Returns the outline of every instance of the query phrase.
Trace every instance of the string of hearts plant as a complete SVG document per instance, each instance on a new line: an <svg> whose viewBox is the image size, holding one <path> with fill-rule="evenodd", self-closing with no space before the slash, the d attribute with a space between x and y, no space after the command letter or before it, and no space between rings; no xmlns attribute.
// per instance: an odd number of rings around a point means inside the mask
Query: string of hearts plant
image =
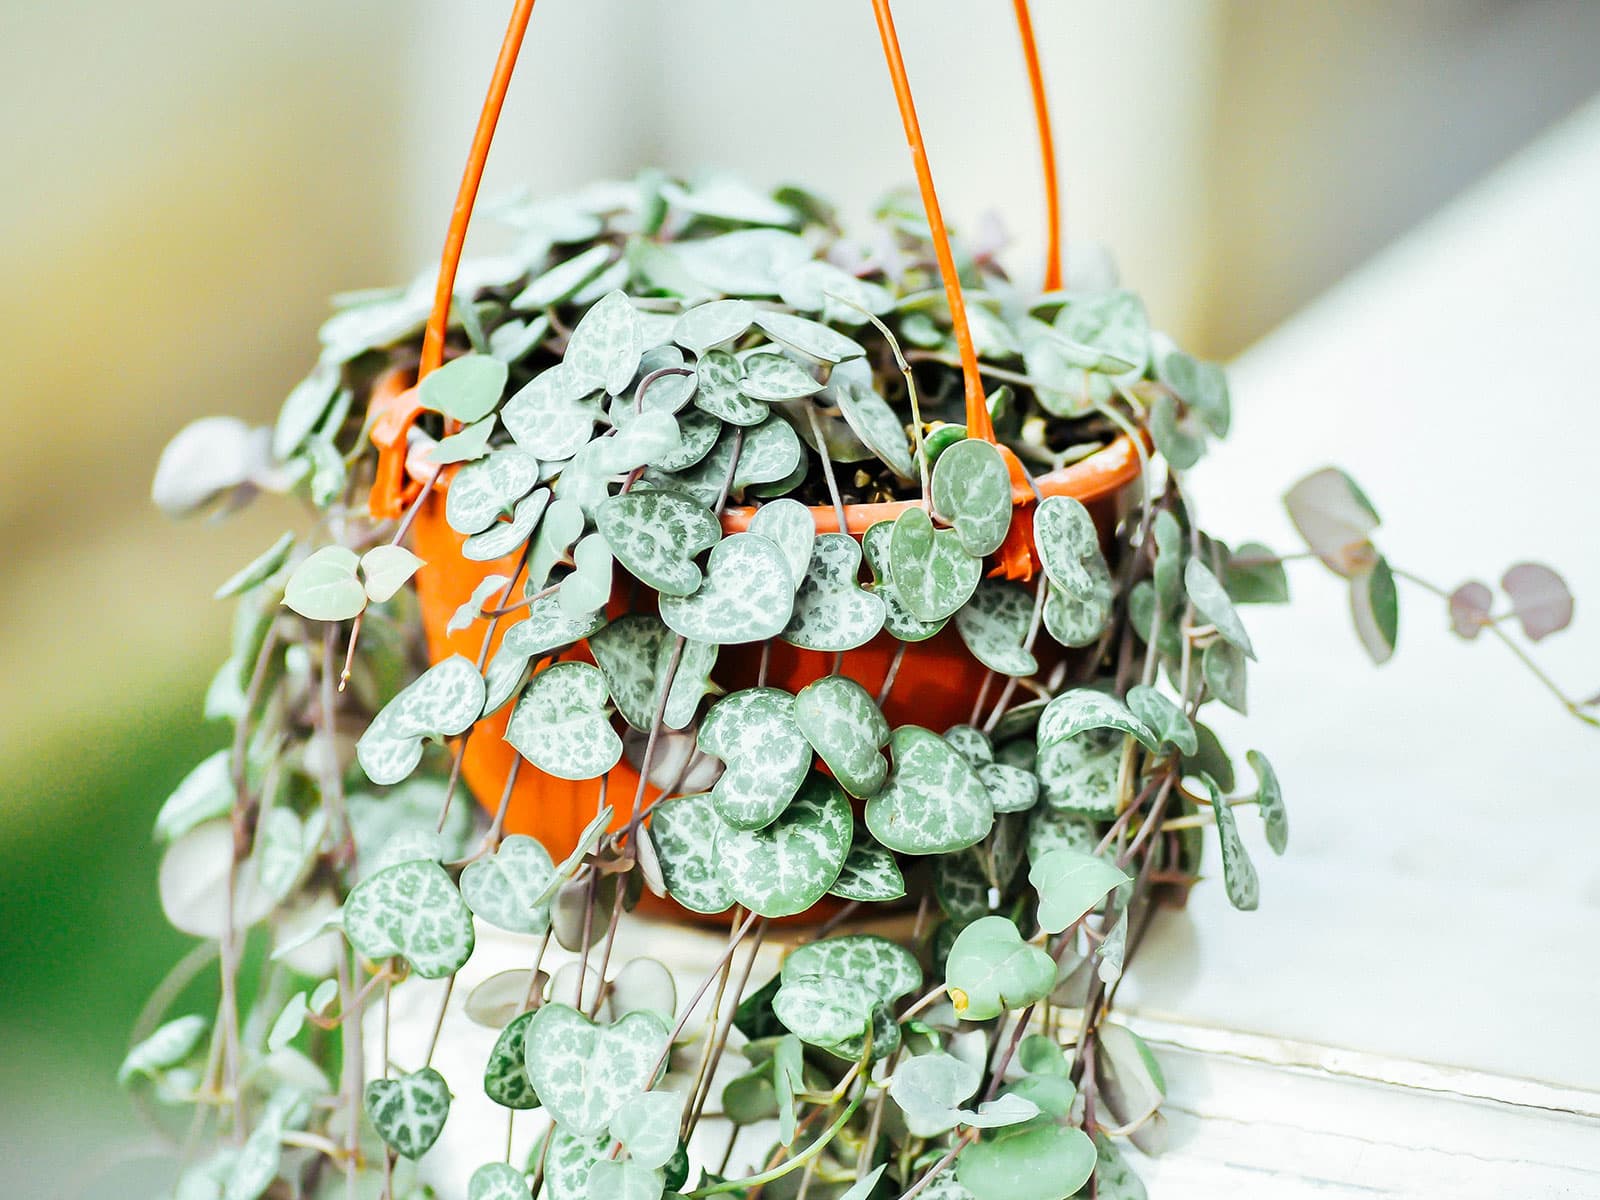
<svg viewBox="0 0 1600 1200"><path fill-rule="evenodd" d="M1125 1148L1160 1149L1164 1079L1149 1047L1110 1015L1121 977L1159 903L1182 901L1214 827L1228 899L1248 911L1259 897L1236 810L1255 806L1275 853L1288 842L1281 788L1265 755L1248 750L1249 782L1200 715L1214 701L1244 712L1251 643L1237 606L1287 600L1284 557L1207 537L1191 519L1184 474L1230 425L1225 376L1151 331L1137 296L1115 288L1024 292L981 245L948 243L920 160L925 208L889 200L864 236L848 236L814 194L649 174L561 199L503 205L516 248L402 289L346 296L322 332L322 356L268 431L216 417L184 429L162 458L154 492L169 511L232 506L260 489L303 496L315 516L218 589L239 603L232 648L205 701L234 739L184 780L157 818L164 909L199 944L152 1000L121 1074L141 1097L190 1111L180 1197L468 1195L470 1200L837 1196L1004 1200L1143 1196ZM451 1086L432 1064L452 987L421 1060L393 1062L388 1040L392 989L408 976L455 981L483 924L525 939L526 966L465 996L466 1016L500 1031L473 1085L506 1112L504 1157L417 1173L452 1110ZM1398 572L1372 546L1376 512L1347 476L1328 468L1294 487L1287 502L1310 552L1350 581L1358 631L1380 662L1396 641ZM726 922L725 947L704 979L612 951L640 906L658 919ZM1554 573L1525 563L1504 580L1513 611L1533 640L1567 623L1572 601ZM1514 637L1476 583L1447 596L1457 631ZM167 1011L216 960L215 1013ZM770 979L755 971L763 945L799 939ZM528 1156L510 1154L517 1120L536 1131Z"/></svg>

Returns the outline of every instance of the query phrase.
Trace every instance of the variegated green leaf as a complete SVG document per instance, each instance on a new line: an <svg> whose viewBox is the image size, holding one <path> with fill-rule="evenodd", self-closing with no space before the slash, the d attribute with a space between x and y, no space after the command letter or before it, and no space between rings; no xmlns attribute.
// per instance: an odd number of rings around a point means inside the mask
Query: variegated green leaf
<svg viewBox="0 0 1600 1200"><path fill-rule="evenodd" d="M596 1025L574 1009L562 1003L548 1003L536 1011L526 1037L528 1077L546 1109L560 1126L581 1137L604 1130L626 1101L651 1087L656 1064L668 1047L668 1028L655 1013L630 1012L611 1025Z"/></svg>
<svg viewBox="0 0 1600 1200"><path fill-rule="evenodd" d="M633 612L617 619L590 637L589 645L619 712L635 728L645 733L654 725L676 637L654 615ZM685 638L662 719L669 728L679 729L691 722L699 702L710 686L707 678L716 661L717 646Z"/></svg>
<svg viewBox="0 0 1600 1200"><path fill-rule="evenodd" d="M686 637L714 644L735 644L767 640L782 631L793 613L795 589L784 554L774 543L757 534L745 533L723 538L711 551L705 577L697 591L687 596L663 595L660 602L661 617L669 627Z"/></svg>
<svg viewBox="0 0 1600 1200"><path fill-rule="evenodd" d="M676 346L658 346L646 351L640 359L638 370L640 381L633 398L637 415L652 414L659 416L679 413L694 395L697 387L696 372L687 364L683 354ZM626 397L620 397L611 405L614 412L626 407ZM631 429L631 423L623 422L618 429Z"/></svg>
<svg viewBox="0 0 1600 1200"><path fill-rule="evenodd" d="M600 439L582 448L564 473L564 484L570 484L570 473L581 463L587 465L591 454L596 465L595 475L602 476L625 474L672 454L679 447L681 436L676 416L666 411L650 410L632 416L613 436ZM607 482L601 478L592 498L585 497L586 512L595 510L606 496Z"/></svg>
<svg viewBox="0 0 1600 1200"><path fill-rule="evenodd" d="M557 595L561 607L568 615L579 618L600 610L610 598L613 582L614 561L603 536L595 533L581 537L573 550L573 570L561 581Z"/></svg>
<svg viewBox="0 0 1600 1200"><path fill-rule="evenodd" d="M1278 778L1266 756L1255 750L1247 751L1246 759L1257 777L1257 796L1258 810L1264 823L1266 840L1275 854L1282 855L1287 848L1288 836L1287 815Z"/></svg>
<svg viewBox="0 0 1600 1200"><path fill-rule="evenodd" d="M756 322L772 339L804 357L823 363L833 364L865 356L865 350L855 341L820 323L790 314L773 311L762 311L757 314Z"/></svg>
<svg viewBox="0 0 1600 1200"><path fill-rule="evenodd" d="M729 890L736 901L765 917L789 916L807 910L827 893L840 873L852 841L852 817L848 801L834 782L818 774L811 775L779 818L759 830L744 830L725 825L717 834L716 851Z"/></svg>
<svg viewBox="0 0 1600 1200"><path fill-rule="evenodd" d="M519 549L532 534L550 499L550 492L544 488L537 488L517 503L510 521L493 521L487 529L466 538L461 549L462 557L471 561L493 561L504 557Z"/></svg>
<svg viewBox="0 0 1600 1200"><path fill-rule="evenodd" d="M924 622L941 622L959 610L975 592L982 574L982 561L965 551L956 530L935 528L927 513L918 506L905 510L896 518L888 545L888 568L896 593L914 618Z"/></svg>
<svg viewBox="0 0 1600 1200"><path fill-rule="evenodd" d="M872 1022L874 1009L878 1002L870 989L858 980L830 975L796 973L785 976L773 1000L773 1008L779 1022L802 1041L832 1051L863 1039Z"/></svg>
<svg viewBox="0 0 1600 1200"><path fill-rule="evenodd" d="M1130 709L1157 737L1161 743L1169 743L1185 754L1192 755L1198 752L1198 739L1193 724L1179 705L1152 687L1136 685L1127 692L1127 702Z"/></svg>
<svg viewBox="0 0 1600 1200"><path fill-rule="evenodd" d="M368 1082L363 1093L364 1108L370 1121L386 1144L398 1154L409 1159L419 1159L434 1143L442 1131L449 1112L451 1096L443 1076L429 1066L419 1071L392 1079L378 1079Z"/></svg>
<svg viewBox="0 0 1600 1200"><path fill-rule="evenodd" d="M1225 889L1231 904L1240 911L1254 911L1259 905L1259 881L1257 873L1237 829L1236 819L1232 809L1213 780L1208 776L1201 776L1211 802L1221 851Z"/></svg>
<svg viewBox="0 0 1600 1200"><path fill-rule="evenodd" d="M1190 599L1203 617L1212 624L1224 639L1238 648L1249 658L1254 659L1255 655L1248 635L1231 600L1222 584L1210 570L1196 559L1192 558L1185 564L1184 577L1185 587Z"/></svg>
<svg viewBox="0 0 1600 1200"><path fill-rule="evenodd" d="M636 491L606 499L596 510L596 524L615 557L635 577L663 594L684 596L692 593L701 585L702 573L694 558L715 544L722 534L717 520L706 508L679 494L661 491Z"/></svg>
<svg viewBox="0 0 1600 1200"><path fill-rule="evenodd" d="M987 667L1002 674L1017 677L1031 675L1038 670L1037 659L1024 644L1031 626L1034 598L1019 584L1005 580L986 580L978 586L972 597L955 615L955 623L962 640L974 656Z"/></svg>
<svg viewBox="0 0 1600 1200"><path fill-rule="evenodd" d="M804 579L811 560L816 534L815 522L809 510L796 500L784 498L770 501L760 506L749 522L748 531L766 537L775 543L783 553L797 584Z"/></svg>
<svg viewBox="0 0 1600 1200"><path fill-rule="evenodd" d="M607 686L599 669L586 663L556 663L536 675L519 700L508 723L505 739L533 764L549 774L568 779L591 779L606 773L621 759L622 744L606 717Z"/></svg>
<svg viewBox="0 0 1600 1200"><path fill-rule="evenodd" d="M987 789L961 754L940 736L916 725L896 728L889 743L893 765L882 791L868 800L865 813L867 828L880 843L903 854L944 854L974 844L988 834L994 822L994 810Z"/></svg>
<svg viewBox="0 0 1600 1200"><path fill-rule="evenodd" d="M599 385L590 381L564 360L546 369L517 391L500 410L500 419L519 447L528 453L546 461L568 460L589 439L600 413Z"/></svg>
<svg viewBox="0 0 1600 1200"><path fill-rule="evenodd" d="M890 1005L921 990L924 976L914 954L899 943L871 934L850 934L829 937L806 943L792 951L782 965L782 978L786 981L806 975L828 976L852 980L865 986L877 1003Z"/></svg>
<svg viewBox="0 0 1600 1200"><path fill-rule="evenodd" d="M467 1200L530 1200L531 1196L529 1181L524 1173L506 1162L492 1162L481 1165L473 1174L468 1185Z"/></svg>
<svg viewBox="0 0 1600 1200"><path fill-rule="evenodd" d="M872 696L856 681L840 676L827 676L806 686L795 698L795 724L845 790L858 797L872 796L882 788L889 767L880 750L890 739L889 725Z"/></svg>
<svg viewBox="0 0 1600 1200"><path fill-rule="evenodd" d="M954 444L941 454L934 466L931 489L934 508L953 524L963 547L970 555L980 557L993 553L1005 539L1012 517L1012 503L1010 475L1004 458L992 443L976 438L968 438Z"/></svg>
<svg viewBox="0 0 1600 1200"><path fill-rule="evenodd" d="M909 480L916 476L911 447L904 423L874 387L871 371L864 360L841 363L832 373L828 393L835 401L840 412L861 441L901 479Z"/></svg>
<svg viewBox="0 0 1600 1200"><path fill-rule="evenodd" d="M698 408L690 408L676 414L679 438L678 447L651 459L650 465L656 473L667 473L685 470L701 462L712 451L723 428L723 422Z"/></svg>
<svg viewBox="0 0 1600 1200"><path fill-rule="evenodd" d="M785 809L806 777L814 752L794 721L795 697L775 688L754 688L733 693L713 704L700 724L697 741L701 750L722 760L727 765L710 792L712 805L724 821L737 828L758 829L770 823Z"/></svg>
<svg viewBox="0 0 1600 1200"><path fill-rule="evenodd" d="M769 415L769 407L760 399L751 397L741 390L745 370L734 356L724 351L712 350L701 356L696 368L697 384L694 401L699 409L723 421L740 426L757 425Z"/></svg>
<svg viewBox="0 0 1600 1200"><path fill-rule="evenodd" d="M549 896L555 877L554 865L544 846L536 839L523 835L512 835L505 838L491 856L469 863L459 877L462 897L473 913L499 928L517 933L540 934L549 926Z"/></svg>
<svg viewBox="0 0 1600 1200"><path fill-rule="evenodd" d="M741 376L738 381L738 389L752 401L771 403L805 398L820 391L823 385L804 368L784 353L769 350L750 354L743 359Z"/></svg>
<svg viewBox="0 0 1600 1200"><path fill-rule="evenodd" d="M622 394L633 380L642 354L641 336L633 305L621 291L614 291L601 298L584 314L570 336L563 361L577 376L595 388L602 388L613 395Z"/></svg>
<svg viewBox="0 0 1600 1200"><path fill-rule="evenodd" d="M717 856L716 837L723 825L708 795L699 794L658 802L651 808L648 833L656 855L667 891L676 901L692 911L708 914L722 913L734 902Z"/></svg>
<svg viewBox="0 0 1600 1200"><path fill-rule="evenodd" d="M847 533L824 533L816 536L807 570L794 597L794 613L782 634L784 640L806 649L821 651L846 651L864 644L877 635L884 625L885 607L881 598L863 589L858 582L862 553L860 544Z"/></svg>
<svg viewBox="0 0 1600 1200"><path fill-rule="evenodd" d="M450 975L466 962L473 949L475 938L471 914L454 884L438 863L413 859L384 869L364 880L353 889L344 907L343 923L348 940L365 959L379 961L396 955L404 957L420 977L434 979Z"/></svg>
<svg viewBox="0 0 1600 1200"><path fill-rule="evenodd" d="M526 1072L526 1036L534 1015L532 1010L516 1015L500 1033L492 1049L485 1068L483 1087L486 1095L497 1104L510 1109L523 1110L539 1107L540 1100Z"/></svg>
<svg viewBox="0 0 1600 1200"><path fill-rule="evenodd" d="M558 495L549 505L536 530L529 555L526 585L530 592L541 591L548 583L553 566L567 558L572 547L585 530L586 520L582 506L575 500Z"/></svg>
<svg viewBox="0 0 1600 1200"><path fill-rule="evenodd" d="M862 540L864 554L875 579L868 589L885 601L885 629L901 642L915 642L925 640L941 630L948 618L932 621L924 621L915 616L902 598L891 577L890 570L890 548L895 522L881 521L867 529Z"/></svg>
<svg viewBox="0 0 1600 1200"><path fill-rule="evenodd" d="M1054 323L1055 329L1072 342L1095 350L1118 361L1106 365L1122 367L1109 373L1122 374L1134 371L1142 372L1148 364L1151 352L1149 323L1143 303L1135 293L1124 289L1096 293L1072 293L1057 314Z"/></svg>
<svg viewBox="0 0 1600 1200"><path fill-rule="evenodd" d="M539 463L533 455L512 445L492 451L487 457L463 465L450 481L446 494L446 519L451 528L462 534L475 534L486 530L500 517L513 515L518 501L528 494L538 482Z"/></svg>
<svg viewBox="0 0 1600 1200"><path fill-rule="evenodd" d="M813 259L787 274L780 281L780 295L786 305L804 311L822 313L824 321L831 325L843 324L860 325L867 321L866 313L881 316L894 310L894 294L882 285L863 280L826 261Z"/></svg>
<svg viewBox="0 0 1600 1200"><path fill-rule="evenodd" d="M641 1093L627 1100L610 1123L612 1136L623 1145L630 1159L644 1168L652 1170L664 1166L672 1157L679 1145L678 1130L684 1107L684 1096L665 1090Z"/></svg>
<svg viewBox="0 0 1600 1200"><path fill-rule="evenodd" d="M117 1073L117 1083L124 1087L137 1077L154 1077L164 1070L179 1065L195 1051L208 1028L207 1019L197 1015L189 1015L166 1022L132 1048L125 1057Z"/></svg>
<svg viewBox="0 0 1600 1200"><path fill-rule="evenodd" d="M552 307L568 299L580 288L603 270L612 257L612 247L602 244L592 246L578 254L552 267L533 279L512 301L512 308L519 311L528 311Z"/></svg>
<svg viewBox="0 0 1600 1200"><path fill-rule="evenodd" d="M1035 862L1051 851L1063 847L1086 851L1093 850L1100 838L1093 820L1080 814L1065 811L1041 804L1027 814L1026 855L1030 863Z"/></svg>
<svg viewBox="0 0 1600 1200"><path fill-rule="evenodd" d="M1248 712L1248 662L1243 652L1232 643L1219 639L1207 645L1201 654L1202 677L1211 693L1229 707L1243 714Z"/></svg>
<svg viewBox="0 0 1600 1200"><path fill-rule="evenodd" d="M1110 618L1113 594L1112 584L1092 517L1078 500L1064 496L1050 496L1039 503L1034 516L1034 541L1052 588L1044 610L1045 626L1060 644L1071 647L1089 645L1100 636Z"/></svg>
<svg viewBox="0 0 1600 1200"><path fill-rule="evenodd" d="M1087 730L1109 728L1131 735L1153 752L1159 751L1159 739L1123 702L1107 693L1088 688L1075 688L1057 696L1049 702L1040 717L1036 740L1041 748L1053 741L1073 737Z"/></svg>
<svg viewBox="0 0 1600 1200"><path fill-rule="evenodd" d="M994 811L998 814L1028 811L1038 802L1040 788L1038 778L1033 772L1011 765L998 763L982 763L973 768L988 792Z"/></svg>
<svg viewBox="0 0 1600 1200"><path fill-rule="evenodd" d="M906 895L905 880L891 851L858 835L829 894L846 899L867 902L882 902L896 900Z"/></svg>
<svg viewBox="0 0 1600 1200"><path fill-rule="evenodd" d="M1100 818L1115 816L1117 797L1117 782L1122 754L1123 738L1121 732L1113 728L1086 729L1074 736L1052 738L1039 743L1036 769L1044 789L1046 802L1054 808Z"/></svg>
<svg viewBox="0 0 1600 1200"><path fill-rule="evenodd" d="M713 301L695 306L686 310L677 318L672 331L673 338L678 344L699 355L737 339L750 327L755 317L755 307L743 299Z"/></svg>
<svg viewBox="0 0 1600 1200"><path fill-rule="evenodd" d="M368 778L381 785L397 783L409 776L422 759L424 740L455 736L468 728L481 714L486 694L484 681L471 660L455 654L425 671L390 700L380 711L357 742L357 757Z"/></svg>
<svg viewBox="0 0 1600 1200"><path fill-rule="evenodd" d="M989 737L980 730L969 724L960 724L951 727L944 732L943 736L962 756L971 765L975 768L994 761L994 751Z"/></svg>

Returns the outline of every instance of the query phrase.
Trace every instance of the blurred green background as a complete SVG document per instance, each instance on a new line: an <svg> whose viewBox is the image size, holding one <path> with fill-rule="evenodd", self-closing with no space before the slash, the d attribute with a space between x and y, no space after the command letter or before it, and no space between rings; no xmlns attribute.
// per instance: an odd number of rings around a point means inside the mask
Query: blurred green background
<svg viewBox="0 0 1600 1200"><path fill-rule="evenodd" d="M298 516L265 503L224 529L169 525L148 507L148 480L160 447L189 418L221 410L264 421L310 363L329 292L409 277L438 240L507 5L479 0L280 0L249 7L152 0L131 7L95 0L0 3L0 149L10 169L0 199L0 347L8 368L0 400L10 437L0 494L9 546L0 580L0 729L0 1196L80 1195L153 1177L118 1163L147 1140L111 1081L135 1013L188 941L166 928L156 901L150 825L161 799L223 733L199 718L204 683L222 650L227 615L210 590ZM1209 357L1233 354L1600 88L1600 5L1567 0L1281 5L1243 0L1136 0L1113 7L1076 0L1035 5L1066 171L1069 234L1109 241L1160 323ZM864 2L750 6L730 0L544 0L497 144L488 190L526 181L543 190L644 165L736 165L766 183L797 172L856 207L908 175ZM960 221L996 205L1019 233L1013 261L1026 272L1038 257L1038 188L1009 4L923 0L902 6L902 34L949 212ZM825 71L828 87L772 86L770 58L736 50L790 43L784 62ZM689 85L679 66L714 38L736 48ZM964 69L940 75L958 38Z"/></svg>

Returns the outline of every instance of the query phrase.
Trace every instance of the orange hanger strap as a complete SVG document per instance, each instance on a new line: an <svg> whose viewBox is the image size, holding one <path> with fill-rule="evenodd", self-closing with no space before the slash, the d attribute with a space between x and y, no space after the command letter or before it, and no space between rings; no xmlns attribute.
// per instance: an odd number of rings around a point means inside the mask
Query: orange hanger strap
<svg viewBox="0 0 1600 1200"><path fill-rule="evenodd" d="M1059 183L1050 113L1029 7L1028 0L1014 0L1014 7L1029 79L1040 147L1045 192L1047 240L1043 288L1047 291L1059 290L1063 285Z"/></svg>
<svg viewBox="0 0 1600 1200"><path fill-rule="evenodd" d="M417 389L404 371L394 368L374 382L369 402L370 438L380 453L373 483L369 493L369 512L376 519L398 519L420 485L407 480L405 469L410 429L424 410L417 400Z"/></svg>
<svg viewBox="0 0 1600 1200"><path fill-rule="evenodd" d="M925 214L929 224L949 307L963 371L967 430L970 436L994 442L995 436L979 373L977 359L948 233L944 224L888 0L872 0L885 56L911 152Z"/></svg>
<svg viewBox="0 0 1600 1200"><path fill-rule="evenodd" d="M496 63L455 203L442 255L433 309L426 329L418 374L419 380L441 365L456 275L475 201L498 120L534 6L534 0L517 0Z"/></svg>

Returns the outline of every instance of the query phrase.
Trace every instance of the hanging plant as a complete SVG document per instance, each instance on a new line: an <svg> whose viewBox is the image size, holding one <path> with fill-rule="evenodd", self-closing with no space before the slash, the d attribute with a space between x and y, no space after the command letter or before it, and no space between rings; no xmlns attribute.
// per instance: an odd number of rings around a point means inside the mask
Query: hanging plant
<svg viewBox="0 0 1600 1200"><path fill-rule="evenodd" d="M1214 826L1225 892L1237 909L1255 909L1261 888L1236 822L1252 806L1274 853L1288 847L1283 793L1267 756L1245 745L1248 778L1202 717L1214 701L1245 713L1253 646L1240 608L1288 599L1285 559L1256 544L1230 549L1194 524L1183 474L1230 425L1226 377L1154 332L1133 292L1064 290L1029 291L987 254L948 240L922 162L923 210L891 198L854 234L812 193L658 174L501 209L515 248L400 289L348 296L322 330L322 356L268 431L213 419L185 429L161 461L155 496L170 511L232 506L263 488L303 497L317 517L308 533L286 535L218 590L239 605L231 654L207 693L206 715L233 723L233 747L199 765L159 813L163 904L176 927L218 943L221 1015L181 1015L142 1035L123 1067L124 1082L193 1108L222 1145L183 1176L183 1197L420 1193L410 1169L447 1127L453 1089L430 1062L392 1063L363 1049L406 976L454 981L485 924L527 941L529 968L492 977L465 1000L469 1016L500 1031L476 1087L540 1131L527 1161L490 1162L442 1185L473 1200L789 1195L1008 1200L1143 1196L1123 1149L1159 1150L1165 1082L1153 1053L1110 1007L1157 904L1183 902ZM1394 650L1400 579L1370 539L1377 513L1347 476L1330 468L1296 485L1286 499L1310 553L1349 580L1357 630L1375 660ZM613 957L617 929L636 909L729 927L712 978L680 981L653 959ZM1572 602L1554 572L1526 563L1506 574L1511 614L1535 640L1568 622ZM1486 586L1441 593L1461 636L1512 637ZM735 1133L773 1119L751 1163L688 1151L718 1118ZM751 978L758 951L779 921L809 930L772 979ZM731 997L698 1028L676 995L687 984ZM910 134L918 140L886 6L878 7ZM852 928L873 911L905 914L896 939ZM553 979L541 971L553 941L570 955ZM724 1055L744 1066L720 1091L713 1070Z"/></svg>

